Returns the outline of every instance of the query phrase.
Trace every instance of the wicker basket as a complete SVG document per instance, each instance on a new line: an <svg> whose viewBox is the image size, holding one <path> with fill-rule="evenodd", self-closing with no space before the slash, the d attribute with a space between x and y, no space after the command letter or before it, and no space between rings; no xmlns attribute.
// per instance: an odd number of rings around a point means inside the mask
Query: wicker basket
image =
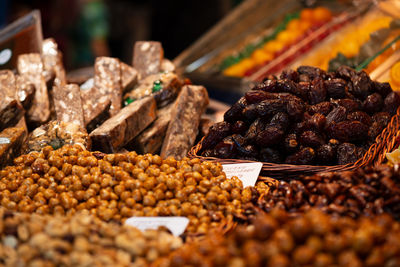
<svg viewBox="0 0 400 267"><path fill-rule="evenodd" d="M385 159L385 154L391 151L400 144L400 106L395 114L392 118L388 125L376 139L374 144L370 146L365 155L354 163L343 165L323 166L305 165L301 165L279 164L263 162L263 166L261 172L262 175L277 178L288 178L300 175L309 175L321 172L342 171L352 170L367 165L376 165L382 163ZM201 149L204 137L200 142L189 151L188 156L191 158L198 158L205 161L218 162L222 164L245 163L255 162L254 161L235 159L223 159L211 157L204 157L197 154Z"/></svg>

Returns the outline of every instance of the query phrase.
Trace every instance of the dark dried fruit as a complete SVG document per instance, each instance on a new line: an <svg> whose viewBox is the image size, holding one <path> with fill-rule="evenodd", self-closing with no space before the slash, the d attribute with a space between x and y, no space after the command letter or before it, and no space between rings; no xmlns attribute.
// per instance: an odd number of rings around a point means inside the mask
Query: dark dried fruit
<svg viewBox="0 0 400 267"><path fill-rule="evenodd" d="M308 98L310 104L313 105L317 104L326 100L327 91L326 90L324 86L324 81L321 79L323 78L317 78L313 80L311 84L311 90L309 91Z"/></svg>
<svg viewBox="0 0 400 267"><path fill-rule="evenodd" d="M299 140L300 144L307 147L307 146L309 147L316 148L324 144L325 142L323 138L319 135L313 131L305 131L300 135Z"/></svg>
<svg viewBox="0 0 400 267"><path fill-rule="evenodd" d="M299 145L298 143L296 134L293 133L286 136L284 142L285 149L287 152L292 153L297 150Z"/></svg>
<svg viewBox="0 0 400 267"><path fill-rule="evenodd" d="M257 85L252 89L255 90L261 90L267 92L276 92L278 91L277 84L277 80L275 79L269 79L265 81L263 81L263 83Z"/></svg>
<svg viewBox="0 0 400 267"><path fill-rule="evenodd" d="M233 158L236 153L236 145L232 138L226 138L215 146L214 151L214 153L217 157L222 158Z"/></svg>
<svg viewBox="0 0 400 267"><path fill-rule="evenodd" d="M323 70L316 67L308 66L301 66L297 68L297 72L300 74L304 74L308 76L311 80L313 80L317 78L322 78L323 80L326 76L326 74Z"/></svg>
<svg viewBox="0 0 400 267"><path fill-rule="evenodd" d="M347 114L347 119L350 120L360 121L362 123L368 126L370 126L372 123L372 118L366 113L362 111L355 111L357 112L353 112L348 115Z"/></svg>
<svg viewBox="0 0 400 267"><path fill-rule="evenodd" d="M282 99L268 99L258 103L256 108L259 116L264 117L272 116L278 112L286 112L286 104L284 100Z"/></svg>
<svg viewBox="0 0 400 267"><path fill-rule="evenodd" d="M287 104L286 110L288 115L296 121L300 120L305 110L305 105L303 101L299 99L292 99L288 101Z"/></svg>
<svg viewBox="0 0 400 267"><path fill-rule="evenodd" d="M328 134L333 138L343 142L348 142L361 141L365 140L368 136L368 126L358 121L341 121L343 122L335 123L329 126L328 130Z"/></svg>
<svg viewBox="0 0 400 267"><path fill-rule="evenodd" d="M344 143L340 145L339 146L337 150L337 155L338 163L341 165L346 164L353 163L358 160L359 156L357 152L357 148L354 144L348 143Z"/></svg>
<svg viewBox="0 0 400 267"><path fill-rule="evenodd" d="M351 77L351 79L353 86L349 88L349 92L353 94L353 95L362 99L364 99L373 92L373 84L367 73L363 71L360 72L356 75Z"/></svg>
<svg viewBox="0 0 400 267"><path fill-rule="evenodd" d="M279 112L274 115L271 120L270 123L271 126L275 126L280 128L285 132L289 126L290 122L289 116L285 113L283 112Z"/></svg>
<svg viewBox="0 0 400 267"><path fill-rule="evenodd" d="M249 91L245 94L246 102L250 104L258 103L266 99L269 93L259 90L252 90L250 91Z"/></svg>
<svg viewBox="0 0 400 267"><path fill-rule="evenodd" d="M332 98L336 99L339 98L343 98L346 96L345 91L346 93L346 88L347 84L345 80L338 78L334 79L324 81L324 85L329 97Z"/></svg>
<svg viewBox="0 0 400 267"><path fill-rule="evenodd" d="M243 120L244 120L249 123L253 122L258 116L257 104L251 104L247 106L243 109Z"/></svg>
<svg viewBox="0 0 400 267"><path fill-rule="evenodd" d="M311 129L321 132L324 128L326 124L327 120L327 119L324 115L317 113L313 115L307 121L308 128Z"/></svg>
<svg viewBox="0 0 400 267"><path fill-rule="evenodd" d="M297 88L297 83L294 82L294 81L286 79L282 79L284 80L278 80L277 83L277 87L280 93L281 92L290 93L298 96L299 92Z"/></svg>
<svg viewBox="0 0 400 267"><path fill-rule="evenodd" d="M311 147L307 147L302 149L296 153L291 155L286 158L285 163L289 164L302 165L308 165L313 163L315 157L315 153L314 149L310 148Z"/></svg>
<svg viewBox="0 0 400 267"><path fill-rule="evenodd" d="M241 134L245 133L248 128L248 125L243 121L239 121L241 120L237 121L232 125L232 133L237 134Z"/></svg>
<svg viewBox="0 0 400 267"><path fill-rule="evenodd" d="M384 106L383 111L386 112L387 112L392 115L396 114L398 108L400 104L400 95L395 92L390 92L386 97L384 101Z"/></svg>
<svg viewBox="0 0 400 267"><path fill-rule="evenodd" d="M325 144L321 146L316 150L317 157L316 155L316 159L318 160L319 164L326 165L330 165L333 163L331 162L336 162L336 149L329 144Z"/></svg>
<svg viewBox="0 0 400 267"><path fill-rule="evenodd" d="M282 157L278 150L270 148L264 148L260 150L260 157L263 162L277 163L281 163L282 161Z"/></svg>
<svg viewBox="0 0 400 267"><path fill-rule="evenodd" d="M325 101L309 107L309 111L311 114L318 113L322 114L326 116L327 116L332 109L332 104L329 102Z"/></svg>
<svg viewBox="0 0 400 267"><path fill-rule="evenodd" d="M248 104L245 97L243 97L239 99L239 101L232 105L232 107L225 112L224 116L224 120L228 122L234 122L242 119L242 112L243 110L247 105Z"/></svg>
<svg viewBox="0 0 400 267"><path fill-rule="evenodd" d="M282 140L284 136L284 132L279 128L274 126L268 126L256 136L256 143L264 147L276 145Z"/></svg>
<svg viewBox="0 0 400 267"><path fill-rule="evenodd" d="M326 116L326 124L328 127L333 123L338 123L345 120L347 116L347 111L345 107L339 106L335 108Z"/></svg>
<svg viewBox="0 0 400 267"><path fill-rule="evenodd" d="M227 136L229 135L231 130L231 126L230 123L224 121L215 124L210 127L209 132L205 137L202 144L203 149L208 149L213 147Z"/></svg>
<svg viewBox="0 0 400 267"><path fill-rule="evenodd" d="M332 103L338 106L342 106L346 108L347 112L352 112L357 111L361 109L361 103L359 100L345 99L338 99L336 100L332 100Z"/></svg>
<svg viewBox="0 0 400 267"><path fill-rule="evenodd" d="M349 81L351 80L353 76L357 75L357 72L353 69L346 66L342 66L338 68L336 72L336 77L341 78L347 81Z"/></svg>
<svg viewBox="0 0 400 267"><path fill-rule="evenodd" d="M390 121L391 117L389 113L385 112L380 112L376 114L372 117L372 120L373 122L369 129L368 134L369 137L372 141L383 131Z"/></svg>
<svg viewBox="0 0 400 267"><path fill-rule="evenodd" d="M280 78L281 79L285 79L290 80L296 82L300 81L299 80L299 73L297 71L290 69L286 70L285 70L281 73Z"/></svg>
<svg viewBox="0 0 400 267"><path fill-rule="evenodd" d="M383 101L382 97L381 95L377 93L373 93L366 98L363 103L363 110L368 113L372 114L373 113L378 112L382 109Z"/></svg>
<svg viewBox="0 0 400 267"><path fill-rule="evenodd" d="M373 86L376 92L380 94L382 97L386 97L392 90L390 84L386 82L384 83L382 83L374 81L373 84Z"/></svg>
<svg viewBox="0 0 400 267"><path fill-rule="evenodd" d="M258 136L260 132L264 130L265 126L265 124L262 119L258 118L252 123L246 133L245 137L248 141L249 142L254 142L256 137Z"/></svg>
<svg viewBox="0 0 400 267"><path fill-rule="evenodd" d="M308 75L304 74L300 74L299 77L299 82L310 82L311 79L310 79Z"/></svg>

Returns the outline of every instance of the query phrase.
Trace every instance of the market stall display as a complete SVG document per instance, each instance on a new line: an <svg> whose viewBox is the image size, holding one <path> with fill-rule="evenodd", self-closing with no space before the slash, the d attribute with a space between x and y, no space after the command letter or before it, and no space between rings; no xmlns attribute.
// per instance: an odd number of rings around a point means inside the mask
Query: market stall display
<svg viewBox="0 0 400 267"><path fill-rule="evenodd" d="M218 63L225 75L242 76L250 75L255 83L231 108L209 98L209 90L186 79L164 55L162 44L154 41L142 41L134 44L132 66L112 57L98 57L94 65L94 72L77 84L68 83L62 61L62 55L53 39L44 40L41 52L22 54L16 59L17 70L0 70L0 265L11 266L358 266L400 266L400 169L400 95L396 90L400 85L397 21L385 15L376 17L373 9L362 7L355 13L329 6L299 9L299 3L293 3L285 10L289 14L281 25L272 32L265 32L265 23L260 24L263 34L257 45L246 47L237 58ZM328 37L319 47L330 44L338 32L347 32L344 42L331 49L334 56L340 51L346 54L348 62L330 64L334 71L327 71L317 66L302 65L294 69L278 70L294 59L286 60L297 53L318 56L317 50L310 50L316 43ZM355 18L366 29L356 33L357 45L351 42L351 31L344 25ZM271 20L279 21L284 1L264 1L278 14ZM248 0L241 6L249 8L259 0ZM172 223L181 229L176 232L167 226ZM358 59L356 69L346 66ZM255 41L254 34L243 42ZM182 227L175 219L187 221ZM375 42L374 50L366 49ZM333 58L325 57L324 65Z"/></svg>

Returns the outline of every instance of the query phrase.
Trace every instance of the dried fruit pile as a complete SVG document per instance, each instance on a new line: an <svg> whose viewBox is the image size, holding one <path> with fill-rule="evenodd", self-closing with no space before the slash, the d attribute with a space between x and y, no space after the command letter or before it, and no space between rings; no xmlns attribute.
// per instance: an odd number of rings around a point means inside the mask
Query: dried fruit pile
<svg viewBox="0 0 400 267"><path fill-rule="evenodd" d="M292 70L284 71L279 78L273 77L256 86L229 109L224 116L224 121L213 125L203 140L202 145L201 155L222 158L234 158L276 163L315 165L332 165L352 163L364 155L368 148L387 125L400 104L400 96L392 90L389 84L372 81L365 72L358 72L347 67L341 67L335 72L328 73L318 68L307 66L301 66L296 71Z"/></svg>
<svg viewBox="0 0 400 267"><path fill-rule="evenodd" d="M336 217L325 214L317 210L311 210L300 217L290 219L288 213L281 211L275 211L258 217L252 226L240 226L226 236L216 233L212 233L205 239L196 243L188 243L172 253L168 258L160 259L153 263L154 266L277 266L349 266L355 267L362 266L400 266L400 225L387 214L383 214L373 218L363 217L356 220L346 217Z"/></svg>
<svg viewBox="0 0 400 267"><path fill-rule="evenodd" d="M235 216L242 217L246 210L246 204L256 201L259 195L258 189L261 192L268 187L262 183L256 188L243 188L242 183L238 178L227 179L221 165L208 162L201 163L198 159L185 159L178 161L172 158L163 159L157 155L138 155L134 152L123 154L106 154L84 150L78 145L67 145L55 151L49 146L45 147L42 152L32 152L14 159L15 166L10 166L0 171L0 205L10 210L26 212L34 212L42 214L72 214L80 210L87 210L101 219L107 221L113 220L120 221L133 216L186 216L191 220L186 232L206 233L209 227L219 226L227 220L232 220Z"/></svg>
<svg viewBox="0 0 400 267"><path fill-rule="evenodd" d="M328 213L357 217L361 215L372 215L387 212L397 219L400 219L400 178L398 169L384 165L377 167L367 167L353 171L319 174L298 179L294 179L289 182L281 181L276 185L270 184L270 190L263 200L259 202L259 206L267 212L275 208L279 208L294 213L306 211L314 207Z"/></svg>
<svg viewBox="0 0 400 267"><path fill-rule="evenodd" d="M182 240L161 230L148 230L144 232L130 226L124 226L114 223L106 223L92 216L87 212L81 212L69 217L32 214L11 212L0 207L0 235L2 242L0 242L0 265L5 266L144 266L160 257L165 256L182 245Z"/></svg>

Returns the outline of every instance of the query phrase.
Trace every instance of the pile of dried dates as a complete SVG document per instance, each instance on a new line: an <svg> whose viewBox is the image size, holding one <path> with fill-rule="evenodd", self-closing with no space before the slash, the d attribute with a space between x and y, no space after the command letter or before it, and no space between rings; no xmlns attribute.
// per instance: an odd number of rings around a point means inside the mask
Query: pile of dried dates
<svg viewBox="0 0 400 267"><path fill-rule="evenodd" d="M359 72L347 67L341 67L335 72L326 72L318 68L307 66L301 66L294 70L286 70L278 77L270 77L249 91L232 106L224 115L224 121L213 125L203 140L201 152L201 156L224 158L234 158L275 163L314 165L332 165L353 163L363 156L375 139L388 124L400 104L400 96L392 90L388 83L381 83L374 81L363 71Z"/></svg>

